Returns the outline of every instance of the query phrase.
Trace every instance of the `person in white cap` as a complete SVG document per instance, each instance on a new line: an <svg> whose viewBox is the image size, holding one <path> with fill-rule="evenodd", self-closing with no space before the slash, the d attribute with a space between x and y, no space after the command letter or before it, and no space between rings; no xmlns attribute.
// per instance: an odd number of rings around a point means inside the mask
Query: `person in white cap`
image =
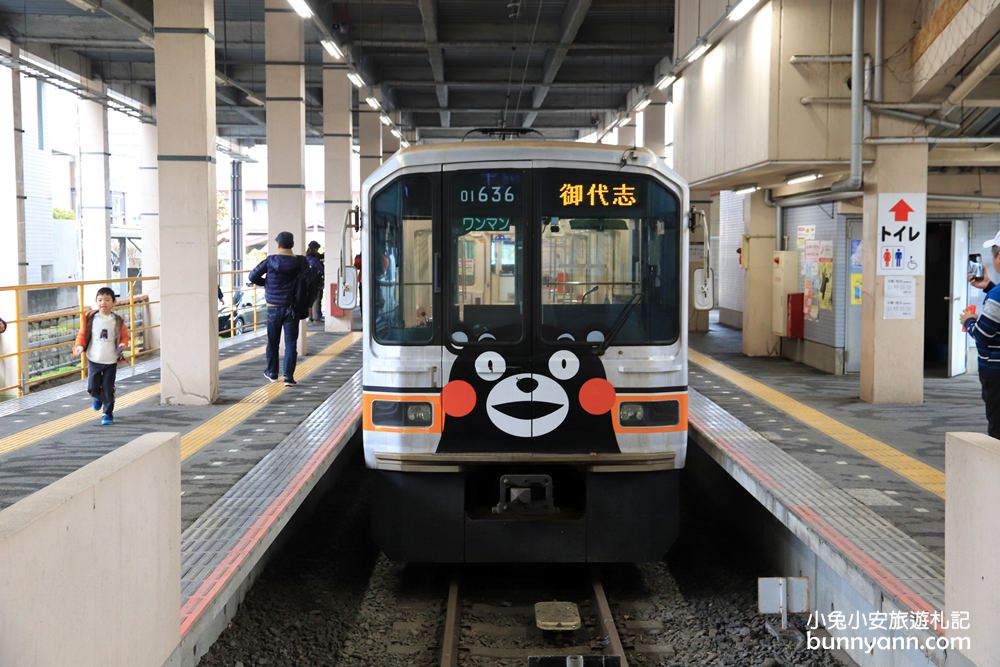
<svg viewBox="0 0 1000 667"><path fill-rule="evenodd" d="M969 283L985 293L980 313L977 318L974 305L968 306L960 315L961 323L976 342L978 357L978 370L988 423L988 433L991 437L1000 439L1000 335L1000 288L990 279L989 272L984 265L982 276L977 278L972 273L968 274ZM992 239L984 243L982 247L991 249L993 269L1000 274L1000 230Z"/></svg>

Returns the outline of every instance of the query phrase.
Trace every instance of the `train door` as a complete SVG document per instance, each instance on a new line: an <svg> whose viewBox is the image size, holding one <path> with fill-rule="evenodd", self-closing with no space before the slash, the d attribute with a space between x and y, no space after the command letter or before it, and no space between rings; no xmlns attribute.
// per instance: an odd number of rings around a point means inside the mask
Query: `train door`
<svg viewBox="0 0 1000 667"><path fill-rule="evenodd" d="M535 389L532 373L531 241L529 232L530 190L528 164L513 166L506 163L496 167L444 169L443 178L442 240L445 314L442 368L446 384L442 393L445 423L438 452L530 451L532 431L532 396Z"/></svg>

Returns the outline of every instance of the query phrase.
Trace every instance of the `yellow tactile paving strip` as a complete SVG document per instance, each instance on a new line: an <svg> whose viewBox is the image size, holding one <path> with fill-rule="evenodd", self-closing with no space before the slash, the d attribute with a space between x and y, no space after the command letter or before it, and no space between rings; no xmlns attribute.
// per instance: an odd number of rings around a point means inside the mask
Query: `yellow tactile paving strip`
<svg viewBox="0 0 1000 667"><path fill-rule="evenodd" d="M834 439L849 448L891 470L922 488L944 499L945 477L943 472L825 414L800 402L781 392L701 353L689 349L689 360L706 370L728 381L794 418Z"/></svg>
<svg viewBox="0 0 1000 667"><path fill-rule="evenodd" d="M0 455L12 452L92 421L95 413L90 409L85 409L48 422L28 428L4 438L0 439ZM356 333L344 337L315 357L310 358L298 367L303 371L303 377L358 339ZM116 412L135 405L158 395L160 391L160 382L125 394L116 399ZM219 365L220 372L255 358L263 354L266 346L260 346L221 361ZM257 399L258 390L205 424L208 424L238 407L246 401ZM274 384L261 389L278 390L286 389L281 385ZM192 445L191 455L203 447L205 443ZM262 403L238 421L244 420L266 403ZM329 351L340 344L344 346L331 355ZM206 425L201 425L184 437L185 439ZM267 401L274 400L272 395ZM185 442L182 438L182 449ZM221 431L213 437L218 437Z"/></svg>
<svg viewBox="0 0 1000 667"><path fill-rule="evenodd" d="M196 427L181 437L181 461L185 460L192 456L225 433L233 429L289 389L279 382L265 385L245 397L235 404ZM303 363L298 365L296 374L300 380L305 379L324 364L344 351L360 338L360 333L350 333L333 343L316 355L310 357Z"/></svg>

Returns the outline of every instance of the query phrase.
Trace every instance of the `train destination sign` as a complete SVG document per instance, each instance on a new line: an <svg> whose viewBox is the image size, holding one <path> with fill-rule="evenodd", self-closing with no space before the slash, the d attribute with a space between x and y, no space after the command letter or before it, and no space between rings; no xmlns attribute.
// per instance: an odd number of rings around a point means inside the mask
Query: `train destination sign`
<svg viewBox="0 0 1000 667"><path fill-rule="evenodd" d="M545 170L542 175L539 190L543 214L574 218L593 217L599 218L611 215L617 217L637 217L644 214L649 204L649 183L642 177L626 173L610 173L574 169L570 170Z"/></svg>
<svg viewBox="0 0 1000 667"><path fill-rule="evenodd" d="M458 172L450 175L449 195L452 221L457 233L508 231L522 219L525 200L523 194L523 173L518 171L477 171L473 172Z"/></svg>

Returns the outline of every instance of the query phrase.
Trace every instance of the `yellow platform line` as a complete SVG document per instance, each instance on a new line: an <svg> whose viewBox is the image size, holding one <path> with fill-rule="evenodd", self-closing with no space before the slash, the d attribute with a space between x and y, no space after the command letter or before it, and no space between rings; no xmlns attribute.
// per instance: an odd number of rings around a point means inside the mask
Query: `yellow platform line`
<svg viewBox="0 0 1000 667"><path fill-rule="evenodd" d="M734 384L807 425L823 433L860 454L893 471L917 485L943 499L945 488L945 477L943 472L825 414L800 402L781 392L701 353L689 349L689 359L706 370Z"/></svg>
<svg viewBox="0 0 1000 667"><path fill-rule="evenodd" d="M43 439L54 436L94 420L98 414L90 409L84 409L57 419L25 429L0 440L0 456L33 444ZM160 382L147 387L129 392L117 398L115 408L116 412L133 406L158 395L161 387ZM235 356L222 360L219 365L220 372L259 356L264 352L266 346L259 346Z"/></svg>
<svg viewBox="0 0 1000 667"><path fill-rule="evenodd" d="M184 461L227 432L235 428L273 401L289 388L280 383L270 383L261 387L236 403L193 429L181 437L181 460ZM311 356L303 363L297 367L298 378L303 380L333 358L339 355L361 337L359 333L350 333L332 344L315 356Z"/></svg>

